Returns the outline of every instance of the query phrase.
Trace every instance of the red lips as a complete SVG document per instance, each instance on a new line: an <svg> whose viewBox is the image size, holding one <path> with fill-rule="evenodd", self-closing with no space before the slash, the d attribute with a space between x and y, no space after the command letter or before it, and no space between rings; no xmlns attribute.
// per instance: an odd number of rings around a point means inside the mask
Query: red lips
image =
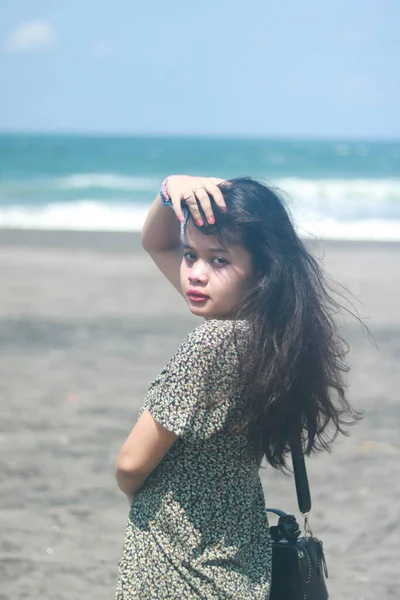
<svg viewBox="0 0 400 600"><path fill-rule="evenodd" d="M189 288L187 292L188 296L190 296L194 298L203 299L207 299L209 296L206 295L193 288Z"/></svg>

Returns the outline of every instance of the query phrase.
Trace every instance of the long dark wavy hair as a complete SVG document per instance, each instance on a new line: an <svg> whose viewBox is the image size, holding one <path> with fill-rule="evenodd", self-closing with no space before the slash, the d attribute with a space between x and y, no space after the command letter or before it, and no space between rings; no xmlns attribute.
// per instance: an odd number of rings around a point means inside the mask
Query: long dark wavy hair
<svg viewBox="0 0 400 600"><path fill-rule="evenodd" d="M270 465L282 471L288 470L287 458L291 449L300 446L304 454L325 450L330 451L330 445L340 433L348 435L344 425L354 425L364 414L354 410L347 399L344 375L350 369L343 360L350 348L340 334L335 315L343 308L330 293L331 289L317 260L307 249L296 232L285 200L278 191L249 177L229 179L219 185L228 209L226 213L222 213L210 197L215 219L215 225L209 225L200 206L200 211L205 225L200 228L186 208L186 225L189 219L198 230L207 235L214 235L222 246L241 245L251 253L254 267L259 276L256 284L250 289L234 319L246 319L250 325L250 341L246 355L241 355L238 347L240 370L247 383L247 401L240 421L234 424L232 431L248 434L260 468L264 454ZM344 309L355 317L368 329L352 311Z"/></svg>

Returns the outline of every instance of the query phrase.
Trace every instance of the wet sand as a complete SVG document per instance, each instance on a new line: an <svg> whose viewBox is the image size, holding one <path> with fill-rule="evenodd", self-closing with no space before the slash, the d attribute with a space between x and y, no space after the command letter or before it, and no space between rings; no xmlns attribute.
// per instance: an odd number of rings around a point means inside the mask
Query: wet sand
<svg viewBox="0 0 400 600"><path fill-rule="evenodd" d="M108 600L113 597L128 510L126 498L119 492L114 477L114 462L119 449L132 427L146 389L190 330L202 321L190 315L184 301L158 271L142 249L139 234L0 231L0 387L0 600ZM313 503L311 523L315 534L323 540L329 571L328 584L332 600L394 600L400 598L399 548L400 446L400 244L349 242L310 243L315 254L323 260L327 274L346 287L360 300L352 300L380 346L373 346L355 319L345 317L340 323L350 347L349 397L356 408L365 410L365 419L336 441L331 452L307 460ZM260 471L267 504L298 514L293 480L268 468Z"/></svg>

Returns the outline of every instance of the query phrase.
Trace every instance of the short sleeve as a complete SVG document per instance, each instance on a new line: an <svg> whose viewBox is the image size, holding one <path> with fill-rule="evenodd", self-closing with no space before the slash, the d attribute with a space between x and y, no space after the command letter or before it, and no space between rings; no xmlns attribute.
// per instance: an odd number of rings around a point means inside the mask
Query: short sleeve
<svg viewBox="0 0 400 600"><path fill-rule="evenodd" d="M146 394L146 402L148 410L156 421L180 437L197 437L206 438L223 429L230 415L234 413L241 388L238 367L237 340L243 339L234 334L234 321L212 319L205 322L190 333L165 368L160 376Z"/></svg>

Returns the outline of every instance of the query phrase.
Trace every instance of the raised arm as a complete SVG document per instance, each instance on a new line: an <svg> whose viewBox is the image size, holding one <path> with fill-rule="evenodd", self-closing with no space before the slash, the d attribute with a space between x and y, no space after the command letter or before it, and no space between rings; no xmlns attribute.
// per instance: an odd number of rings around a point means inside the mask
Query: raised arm
<svg viewBox="0 0 400 600"><path fill-rule="evenodd" d="M151 206L146 218L142 231L141 239L143 248L148 252L152 259L159 269L178 291L181 293L180 276L180 265L182 258L182 244L180 238L180 229L181 225L174 211L169 208L162 205L160 195L158 194Z"/></svg>
<svg viewBox="0 0 400 600"><path fill-rule="evenodd" d="M222 194L217 185L224 180L215 178L193 177L182 175L175 175L168 178L167 190L172 202L172 209L162 205L159 193L151 206L142 229L141 239L143 248L147 251L159 269L178 291L182 294L180 282L180 268L183 252L180 236L181 223L178 217L183 221L183 216L181 202L185 201L191 212L197 220L200 216L198 203L200 203L208 220L213 217L209 194L213 196L216 203L222 207L226 207Z"/></svg>

